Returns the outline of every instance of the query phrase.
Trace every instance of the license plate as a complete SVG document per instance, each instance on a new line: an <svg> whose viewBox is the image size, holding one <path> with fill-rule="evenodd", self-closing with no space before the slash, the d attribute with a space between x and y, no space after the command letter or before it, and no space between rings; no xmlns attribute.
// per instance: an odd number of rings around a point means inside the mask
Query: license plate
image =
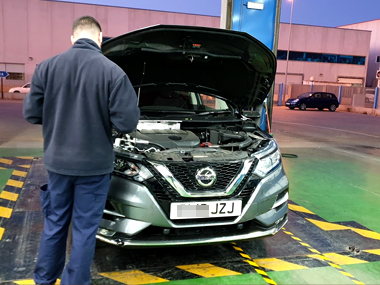
<svg viewBox="0 0 380 285"><path fill-rule="evenodd" d="M172 203L170 207L170 219L188 219L221 217L237 216L241 214L242 206L242 200L230 200L228 201L213 201L201 202L179 203Z"/></svg>

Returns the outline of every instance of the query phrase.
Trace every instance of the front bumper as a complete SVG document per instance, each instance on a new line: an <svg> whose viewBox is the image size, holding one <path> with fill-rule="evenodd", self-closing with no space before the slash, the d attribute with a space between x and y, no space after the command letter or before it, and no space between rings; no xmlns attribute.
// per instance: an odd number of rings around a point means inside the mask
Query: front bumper
<svg viewBox="0 0 380 285"><path fill-rule="evenodd" d="M146 186L142 184L116 176L112 177L108 199L114 207L114 211L106 210L98 230L97 239L115 245L133 247L151 247L197 245L227 242L252 239L272 235L278 232L287 221L288 200L288 181L281 164L273 171L259 182L239 216L227 219L214 220L202 219L193 219L183 223L170 219Z"/></svg>

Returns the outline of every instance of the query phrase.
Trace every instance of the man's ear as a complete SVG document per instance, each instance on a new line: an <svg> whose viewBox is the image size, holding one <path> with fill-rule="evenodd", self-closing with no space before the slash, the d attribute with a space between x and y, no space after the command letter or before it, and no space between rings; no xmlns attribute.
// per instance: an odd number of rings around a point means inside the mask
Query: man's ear
<svg viewBox="0 0 380 285"><path fill-rule="evenodd" d="M102 42L103 38L102 33L101 31L99 34L98 43L99 41L99 47L101 47Z"/></svg>
<svg viewBox="0 0 380 285"><path fill-rule="evenodd" d="M72 35L71 36L71 42L73 46L76 41L75 37Z"/></svg>

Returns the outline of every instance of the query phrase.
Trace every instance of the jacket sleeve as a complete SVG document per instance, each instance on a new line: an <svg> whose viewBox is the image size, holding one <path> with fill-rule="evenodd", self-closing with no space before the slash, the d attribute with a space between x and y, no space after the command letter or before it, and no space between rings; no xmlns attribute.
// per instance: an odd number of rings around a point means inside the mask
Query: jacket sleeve
<svg viewBox="0 0 380 285"><path fill-rule="evenodd" d="M128 133L134 131L140 118L140 111L137 105L137 97L133 87L126 75L125 75L117 81L114 85L111 92L109 99L109 104L110 118L111 122L116 130L121 133Z"/></svg>
<svg viewBox="0 0 380 285"><path fill-rule="evenodd" d="M35 71L31 83L31 88L29 92L24 99L23 104L23 115L26 121L32 124L42 124L43 109L44 95L44 90L43 86L42 81L39 75L39 65Z"/></svg>

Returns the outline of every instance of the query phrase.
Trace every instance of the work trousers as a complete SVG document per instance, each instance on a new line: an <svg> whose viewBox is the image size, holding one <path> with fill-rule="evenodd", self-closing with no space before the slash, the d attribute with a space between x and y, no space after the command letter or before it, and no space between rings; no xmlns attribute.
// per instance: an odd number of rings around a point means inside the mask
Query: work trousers
<svg viewBox="0 0 380 285"><path fill-rule="evenodd" d="M110 178L110 174L94 176L71 176L48 172L48 184L41 187L41 205L44 215L44 227L41 239L38 257L36 267L34 273L34 281L38 284L54 284L62 273L61 284L74 285L79 285L90 284L91 275L90 269L95 249L97 229L102 216L109 188ZM70 258L68 263L65 268L66 245L69 227L72 218L72 245Z"/></svg>

